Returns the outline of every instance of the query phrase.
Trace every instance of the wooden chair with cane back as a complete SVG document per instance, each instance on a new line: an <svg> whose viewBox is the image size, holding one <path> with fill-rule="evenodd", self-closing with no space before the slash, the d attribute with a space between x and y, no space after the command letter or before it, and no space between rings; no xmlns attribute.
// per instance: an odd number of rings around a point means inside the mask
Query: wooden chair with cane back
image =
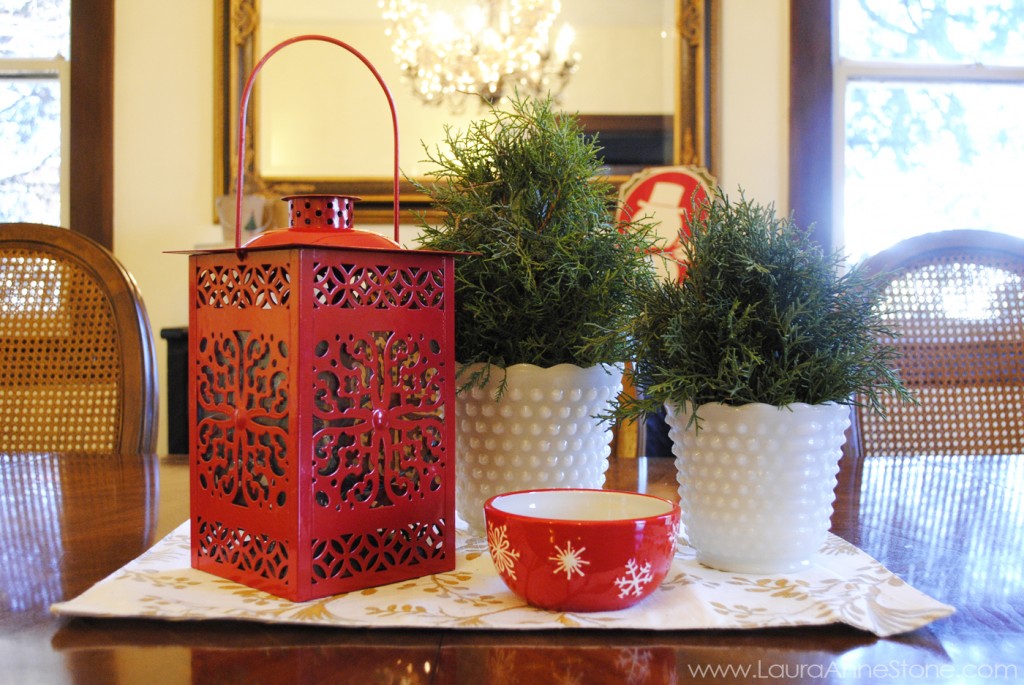
<svg viewBox="0 0 1024 685"><path fill-rule="evenodd" d="M871 273L884 274L883 315L898 337L884 341L898 347L903 357L898 363L902 378L917 400L917 404L902 403L894 399L885 402L885 418L859 408L855 413L855 435L859 456L974 455L1021 454L1024 448L1024 240L1004 234L970 230L935 232L911 238L868 259L863 266Z"/></svg>
<svg viewBox="0 0 1024 685"><path fill-rule="evenodd" d="M83 235L64 229L40 224L14 223L0 226L0 451L154 452L156 443L158 398L154 342L146 310L133 277L108 250Z"/></svg>

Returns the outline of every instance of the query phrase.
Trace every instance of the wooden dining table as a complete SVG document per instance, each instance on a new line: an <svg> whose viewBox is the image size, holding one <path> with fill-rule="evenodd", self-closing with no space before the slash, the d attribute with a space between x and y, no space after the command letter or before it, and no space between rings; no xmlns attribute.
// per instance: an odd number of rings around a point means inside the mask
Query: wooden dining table
<svg viewBox="0 0 1024 685"><path fill-rule="evenodd" d="M955 614L908 633L882 638L845 625L739 630L642 631L624 630L490 631L332 628L225 621L180 621L56 616L50 605L74 597L144 552L189 517L188 458L180 456L39 453L0 455L0 683L259 683L462 684L739 683L746 682L991 683L1024 681L1024 456L872 458L840 479L831 530L871 555L917 589L956 608ZM671 458L612 459L606 486L676 498L675 467Z"/></svg>

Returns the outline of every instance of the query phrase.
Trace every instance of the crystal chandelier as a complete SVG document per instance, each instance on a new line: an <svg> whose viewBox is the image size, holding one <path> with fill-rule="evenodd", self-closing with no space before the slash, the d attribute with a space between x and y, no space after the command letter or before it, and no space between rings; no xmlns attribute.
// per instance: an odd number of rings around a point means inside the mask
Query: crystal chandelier
<svg viewBox="0 0 1024 685"><path fill-rule="evenodd" d="M561 9L560 0L473 0L462 3L464 8L458 15L429 7L427 2L415 0L378 0L388 25L387 34L394 39L392 49L404 74L410 81L417 96L430 105L445 101L459 105L452 97L457 93L478 94L491 104L516 90L523 95L557 97L576 68L578 56L571 51L574 31L564 24L553 41L550 36Z"/></svg>

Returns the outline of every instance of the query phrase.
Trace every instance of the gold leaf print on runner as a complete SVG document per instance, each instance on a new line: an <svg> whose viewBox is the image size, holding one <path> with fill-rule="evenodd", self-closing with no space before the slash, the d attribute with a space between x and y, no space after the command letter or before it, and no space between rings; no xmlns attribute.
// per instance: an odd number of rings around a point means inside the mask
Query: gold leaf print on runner
<svg viewBox="0 0 1024 685"><path fill-rule="evenodd" d="M455 571L453 572L436 574L419 579L416 583L407 585L401 589L411 589L415 591L429 593L440 600L451 600L457 604L465 604L475 607L484 607L500 604L504 601L491 595L472 590L473 573Z"/></svg>
<svg viewBox="0 0 1024 685"><path fill-rule="evenodd" d="M809 582L800 579L782 578L767 578L753 579L742 577L734 577L727 582L731 585L743 587L747 592L764 593L777 598L793 599L803 601L808 600L810 589Z"/></svg>
<svg viewBox="0 0 1024 685"><path fill-rule="evenodd" d="M682 571L672 573L664 579L659 588L662 591L667 591L687 586L694 585L704 588L714 589L720 587L723 583Z"/></svg>
<svg viewBox="0 0 1024 685"><path fill-rule="evenodd" d="M231 593L235 597L241 600L242 604L253 606L264 606L281 608L293 606L293 603L260 590L248 587L232 581L218 578L215 578L211 581L216 585Z"/></svg>
<svg viewBox="0 0 1024 685"><path fill-rule="evenodd" d="M180 590L201 585L202 581L198 578L175 574L150 573L138 571L127 571L122 574L124 578L143 583L158 588L168 588Z"/></svg>
<svg viewBox="0 0 1024 685"><path fill-rule="evenodd" d="M327 608L334 598L329 597L324 599L308 603L297 605L295 611L290 614L290 618L317 623L333 617L335 615Z"/></svg>
<svg viewBox="0 0 1024 685"><path fill-rule="evenodd" d="M404 614L427 614L428 610L422 605L403 604L403 605L392 604L385 607L367 607L366 611L368 615L383 616L394 616Z"/></svg>
<svg viewBox="0 0 1024 685"><path fill-rule="evenodd" d="M828 535L820 551L821 554L831 556L857 556L860 552L856 547L845 540L834 535Z"/></svg>
<svg viewBox="0 0 1024 685"><path fill-rule="evenodd" d="M764 607L750 606L742 604L727 605L723 603L714 601L709 603L715 612L721 615L729 617L733 619L741 626L754 626L763 625L764 617L768 615L768 609Z"/></svg>

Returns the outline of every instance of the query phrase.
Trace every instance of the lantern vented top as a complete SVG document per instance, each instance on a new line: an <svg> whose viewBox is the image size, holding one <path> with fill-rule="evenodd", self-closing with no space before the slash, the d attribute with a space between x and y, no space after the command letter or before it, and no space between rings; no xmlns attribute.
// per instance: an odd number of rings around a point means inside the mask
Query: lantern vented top
<svg viewBox="0 0 1024 685"><path fill-rule="evenodd" d="M289 195L282 199L288 202L289 214L289 228L266 231L256 236L246 244L245 248L312 245L323 246L395 249L400 247L396 241L375 232L353 228L355 197L344 195L308 195Z"/></svg>

